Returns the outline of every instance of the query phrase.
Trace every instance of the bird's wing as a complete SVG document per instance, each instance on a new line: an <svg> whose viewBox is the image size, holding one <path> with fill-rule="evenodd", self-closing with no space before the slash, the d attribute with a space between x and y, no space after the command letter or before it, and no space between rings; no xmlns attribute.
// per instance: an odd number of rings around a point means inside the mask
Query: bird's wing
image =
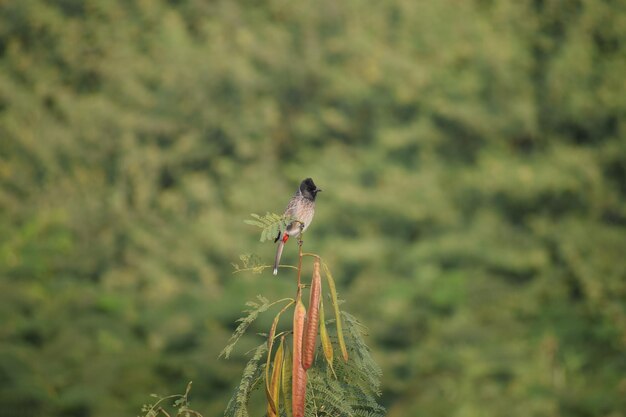
<svg viewBox="0 0 626 417"><path fill-rule="evenodd" d="M288 204L285 210L284 215L287 217L296 219L300 220L299 206L301 203L300 201L301 197L298 191L291 199ZM292 234L295 230L300 228L301 226L300 222L294 221L287 226L286 230L288 234Z"/></svg>

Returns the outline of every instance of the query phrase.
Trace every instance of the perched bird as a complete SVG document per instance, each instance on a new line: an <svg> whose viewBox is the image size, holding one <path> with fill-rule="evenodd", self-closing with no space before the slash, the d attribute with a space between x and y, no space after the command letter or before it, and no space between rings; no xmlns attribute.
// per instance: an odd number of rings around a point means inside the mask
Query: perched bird
<svg viewBox="0 0 626 417"><path fill-rule="evenodd" d="M291 222L283 233L279 232L274 242L278 241L278 245L274 265L273 274L277 275L280 261L284 246L289 237L297 237L307 229L313 218L315 210L315 201L317 193L323 191L316 186L311 178L307 178L301 182L297 191L288 204L284 214L287 217L295 220Z"/></svg>

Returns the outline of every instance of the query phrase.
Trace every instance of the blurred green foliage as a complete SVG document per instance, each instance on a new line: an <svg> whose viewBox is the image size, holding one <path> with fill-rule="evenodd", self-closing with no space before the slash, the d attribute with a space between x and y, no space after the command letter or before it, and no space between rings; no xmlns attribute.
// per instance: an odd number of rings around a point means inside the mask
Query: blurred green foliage
<svg viewBox="0 0 626 417"><path fill-rule="evenodd" d="M348 309L370 328L368 343L384 372L382 401L391 416L625 416L626 405L626 5L622 0L445 1L334 2L162 0L24 0L0 2L0 416L91 416L136 415L150 393L177 393L193 379L192 407L207 416L221 414L248 358L241 353L258 344L258 338L248 336L238 356L228 361L216 359L247 300L260 293L274 300L294 293L292 276L230 274L240 252L255 252L270 263L274 246L259 243L256 231L241 222L252 212L280 212L302 178L311 176L322 189L315 221L306 236L305 249L323 255L332 267ZM260 319L256 331L267 331L270 318ZM285 252L285 262L296 259L293 246Z"/></svg>

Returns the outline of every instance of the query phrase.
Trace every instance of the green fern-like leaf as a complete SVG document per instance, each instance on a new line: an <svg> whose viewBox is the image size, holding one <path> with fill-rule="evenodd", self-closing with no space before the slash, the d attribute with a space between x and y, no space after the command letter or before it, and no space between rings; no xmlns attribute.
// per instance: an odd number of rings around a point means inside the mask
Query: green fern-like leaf
<svg viewBox="0 0 626 417"><path fill-rule="evenodd" d="M238 257L242 264L236 263L231 263L234 269L234 273L246 271L251 271L252 273L259 274L266 268L272 267L269 265L265 265L259 256L255 254L242 254Z"/></svg>
<svg viewBox="0 0 626 417"><path fill-rule="evenodd" d="M244 369L241 381L230 400L226 408L224 415L226 417L249 417L247 406L251 394L255 387L262 378L264 366L260 360L267 351L267 343L264 342L256 348L252 357L249 361Z"/></svg>
<svg viewBox="0 0 626 417"><path fill-rule="evenodd" d="M245 223L262 229L260 239L261 242L275 239L279 232L283 232L294 219L290 217L267 212L264 217L254 213L250 214L253 220L249 219L244 220Z"/></svg>
<svg viewBox="0 0 626 417"><path fill-rule="evenodd" d="M308 391L306 401L305 416L352 416L355 412L346 397L346 386L339 381L328 377L325 372L320 372L319 368L311 368L308 373Z"/></svg>
<svg viewBox="0 0 626 417"><path fill-rule="evenodd" d="M245 303L250 308L243 312L249 313L246 316L238 319L239 324L233 334L230 338L226 347L220 352L219 357L223 357L228 358L237 342L245 332L250 325L259 315L261 313L267 310L270 306L269 300L259 294L257 297L258 302L252 301Z"/></svg>
<svg viewBox="0 0 626 417"><path fill-rule="evenodd" d="M337 361L338 376L340 373L349 384L360 388L361 391L371 396L379 396L381 392L380 389L380 379L382 375L382 371L371 355L371 353L363 338L365 328L355 317L342 310L341 315L346 328L346 341L350 355L349 362Z"/></svg>

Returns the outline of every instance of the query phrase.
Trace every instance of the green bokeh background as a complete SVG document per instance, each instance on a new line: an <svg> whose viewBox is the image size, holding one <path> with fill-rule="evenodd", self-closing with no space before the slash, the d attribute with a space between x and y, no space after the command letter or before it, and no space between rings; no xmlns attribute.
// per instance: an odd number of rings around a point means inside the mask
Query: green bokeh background
<svg viewBox="0 0 626 417"><path fill-rule="evenodd" d="M333 270L345 307L369 327L367 341L384 372L382 401L390 417L557 416L626 416L626 3L618 0L472 0L309 1L109 0L0 0L0 416L136 416L150 393L177 394L193 379L192 407L207 417L221 415L247 360L245 352L261 340L253 333L266 331L272 317L261 318L230 360L217 359L247 301L261 294L273 300L293 295L293 276L231 274L240 253L255 253L270 264L275 247L258 242L258 232L242 222L250 213L281 212L301 179L311 176L322 189L314 223L306 234L306 250L322 254ZM284 261L295 261L295 247L287 248Z"/></svg>

